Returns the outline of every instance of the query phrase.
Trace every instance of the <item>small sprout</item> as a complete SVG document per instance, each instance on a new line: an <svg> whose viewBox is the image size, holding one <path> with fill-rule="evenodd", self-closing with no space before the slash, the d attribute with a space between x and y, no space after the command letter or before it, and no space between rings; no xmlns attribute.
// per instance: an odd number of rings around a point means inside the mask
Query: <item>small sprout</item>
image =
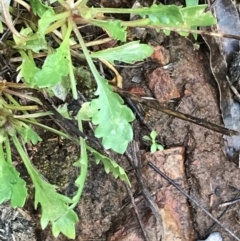
<svg viewBox="0 0 240 241"><path fill-rule="evenodd" d="M153 130L152 132L151 130L150 136L143 136L143 139L149 141L151 141L151 145L150 149L151 153L153 153L157 151L158 150L163 150L163 146L160 144L159 144L156 142L157 132Z"/></svg>

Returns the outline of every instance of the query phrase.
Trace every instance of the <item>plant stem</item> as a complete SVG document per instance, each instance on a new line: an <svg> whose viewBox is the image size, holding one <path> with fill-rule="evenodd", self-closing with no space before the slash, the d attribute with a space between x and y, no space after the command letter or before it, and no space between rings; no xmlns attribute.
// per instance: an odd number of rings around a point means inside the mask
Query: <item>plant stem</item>
<svg viewBox="0 0 240 241"><path fill-rule="evenodd" d="M86 143L84 139L80 137L81 154L80 159L76 161L76 165L80 167L81 168L81 172L76 182L77 187L78 185L78 190L76 194L72 199L73 203L70 208L74 208L77 204L81 196L86 179L87 175L88 165L88 158L86 148ZM71 82L71 86L74 99L78 99L78 95L76 86L76 82L74 74L73 67L71 59L70 51L69 50L69 55L68 57L70 61L69 62L69 74ZM69 24L67 24L72 26L76 35L79 35L80 33L77 28L77 32L76 30L76 26L74 22L69 19ZM79 114L77 116L78 127L80 131L83 131L82 125L82 121Z"/></svg>
<svg viewBox="0 0 240 241"><path fill-rule="evenodd" d="M113 13L124 14L128 14L145 15L153 13L158 13L165 10L164 9L168 6L164 5L158 5L158 7L156 8L147 7L133 8L94 8L94 10L98 13L110 13L115 14Z"/></svg>
<svg viewBox="0 0 240 241"><path fill-rule="evenodd" d="M67 19L63 18L61 19L49 26L45 32L45 34L48 34L52 32L62 26L66 20Z"/></svg>
<svg viewBox="0 0 240 241"><path fill-rule="evenodd" d="M88 49L87 49L83 38L77 27L77 26L73 21L73 30L76 35L77 38L81 46L86 59L88 64L95 79L97 81L99 77L99 74L97 70L89 53Z"/></svg>
<svg viewBox="0 0 240 241"><path fill-rule="evenodd" d="M71 85L72 95L73 95L73 99L77 100L78 99L78 95L76 86L76 82L74 72L72 61L70 49L69 47L68 55L69 65L68 63L69 73L69 77ZM68 24L68 29L69 27L72 31L72 23L69 19Z"/></svg>
<svg viewBox="0 0 240 241"><path fill-rule="evenodd" d="M37 110L40 108L36 105L30 106L18 106L6 104L3 104L4 107L11 110L17 110L21 111L28 110Z"/></svg>
<svg viewBox="0 0 240 241"><path fill-rule="evenodd" d="M12 136L12 139L15 146L25 166L32 180L35 180L34 171L35 171L32 166L30 160L28 156L21 145L16 135Z"/></svg>
<svg viewBox="0 0 240 241"><path fill-rule="evenodd" d="M14 118L19 119L33 118L37 118L47 116L53 115L54 114L50 111L46 111L48 112L35 113L31 114L17 115L13 115Z"/></svg>
<svg viewBox="0 0 240 241"><path fill-rule="evenodd" d="M113 13L124 14L138 14L140 11L140 14L143 10L143 8L136 8L132 9L128 8L94 8L95 11L99 13L110 13L115 14ZM146 8L144 9L145 11L146 13Z"/></svg>
<svg viewBox="0 0 240 241"><path fill-rule="evenodd" d="M11 102L13 103L11 104L14 104L16 106L20 106L20 104L12 97L13 96L5 92L3 92L4 96ZM25 114L27 114L27 111L23 110L22 112Z"/></svg>
<svg viewBox="0 0 240 241"><path fill-rule="evenodd" d="M68 208L72 209L77 205L79 201L83 190L87 175L88 165L88 157L86 149L86 143L84 139L82 138L80 138L81 153L81 157L75 162L75 165L80 167L81 168L81 172L76 182L77 187L78 185L78 190L72 200L73 204ZM79 130L81 131L83 130L82 125L82 123L79 116L78 119L77 117L78 121Z"/></svg>
<svg viewBox="0 0 240 241"><path fill-rule="evenodd" d="M3 163L4 163L5 159L3 147L3 143L1 141L0 146L0 168Z"/></svg>
<svg viewBox="0 0 240 241"><path fill-rule="evenodd" d="M25 98L25 99L33 101L39 104L40 105L42 105L41 101L39 99L32 96L26 95L28 94L23 94L9 89L5 89L4 92L9 93L11 95L17 96L21 98Z"/></svg>
<svg viewBox="0 0 240 241"><path fill-rule="evenodd" d="M35 121L27 119L22 119L24 120L20 120L22 121L26 123L27 123L39 126L40 127L52 132L53 133L63 137L64 138L71 140L78 143L80 142L78 140L73 138L74 137L71 137L67 134L63 132L62 132L50 127Z"/></svg>
<svg viewBox="0 0 240 241"><path fill-rule="evenodd" d="M11 164L12 162L11 153L11 149L8 135L7 134L4 144L5 144L6 158L7 162Z"/></svg>

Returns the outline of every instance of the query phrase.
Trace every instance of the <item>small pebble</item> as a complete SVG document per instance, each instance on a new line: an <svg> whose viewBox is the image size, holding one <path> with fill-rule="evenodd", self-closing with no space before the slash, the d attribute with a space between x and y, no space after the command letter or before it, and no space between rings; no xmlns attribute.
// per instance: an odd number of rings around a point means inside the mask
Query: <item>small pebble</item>
<svg viewBox="0 0 240 241"><path fill-rule="evenodd" d="M132 82L136 83L140 83L142 80L141 76L133 76L132 81Z"/></svg>
<svg viewBox="0 0 240 241"><path fill-rule="evenodd" d="M197 240L200 241L223 241L223 240L220 233L218 232L214 232L210 234L207 239L203 240Z"/></svg>

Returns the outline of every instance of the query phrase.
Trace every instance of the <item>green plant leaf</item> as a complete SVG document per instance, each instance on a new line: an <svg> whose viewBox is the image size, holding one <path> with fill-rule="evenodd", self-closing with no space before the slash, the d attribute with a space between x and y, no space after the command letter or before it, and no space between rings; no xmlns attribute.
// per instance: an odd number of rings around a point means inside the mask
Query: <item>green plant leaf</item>
<svg viewBox="0 0 240 241"><path fill-rule="evenodd" d="M199 0L186 0L186 7L195 6L197 6L199 4ZM193 35L195 40L197 40L197 36L198 36L195 32ZM191 28L191 29L196 30L198 29L196 28L198 27L194 26L192 27Z"/></svg>
<svg viewBox="0 0 240 241"><path fill-rule="evenodd" d="M95 25L104 29L109 35L111 37L114 39L119 40L123 42L127 41L126 40L127 31L126 33L126 27L121 25L121 21L119 20L107 20L109 21L99 20L94 19L89 22L94 25Z"/></svg>
<svg viewBox="0 0 240 241"><path fill-rule="evenodd" d="M56 15L52 9L49 9L43 13L38 23L38 32L39 36L43 37L44 39L45 32L47 28L48 28L51 23L55 21L59 18L58 15Z"/></svg>
<svg viewBox="0 0 240 241"><path fill-rule="evenodd" d="M22 63L18 68L20 71L17 78L19 80L23 77L26 83L31 87L35 87L36 85L36 83L35 76L38 71L40 71L40 69L36 67L35 63L32 58L28 56L25 52L21 51L20 52L22 59Z"/></svg>
<svg viewBox="0 0 240 241"><path fill-rule="evenodd" d="M70 238L75 238L75 223L79 220L76 214L73 210L69 209L69 204L72 200L67 197L57 193L55 190L56 186L50 184L46 182L39 177L39 174L35 174L33 181L35 188L35 208L37 208L38 203L40 203L42 210L41 222L41 226L44 230L49 222L51 221L53 234L56 238L61 231L65 235Z"/></svg>
<svg viewBox="0 0 240 241"><path fill-rule="evenodd" d="M205 8L206 10L207 5L200 5L196 6L187 7L180 9L180 11L184 20L185 25L189 27L196 26L209 26L217 23L216 19L213 16L210 12L204 12Z"/></svg>
<svg viewBox="0 0 240 241"><path fill-rule="evenodd" d="M41 226L44 230L50 221L52 225L52 231L55 237L61 232L68 237L74 239L75 237L75 223L79 220L76 214L73 210L69 208L69 204L71 203L71 199L67 197L56 192L56 186L50 184L43 180L40 175L37 171L32 165L30 160L28 156L22 147L17 137L13 135L12 139L15 146L22 159L35 188L35 198L34 205L36 209L39 203L42 211L41 220Z"/></svg>
<svg viewBox="0 0 240 241"><path fill-rule="evenodd" d="M157 149L160 151L164 150L163 146L159 144L157 144Z"/></svg>
<svg viewBox="0 0 240 241"><path fill-rule="evenodd" d="M39 37L38 34L35 34L35 37L32 30L30 27L26 27L28 28L21 29L20 34L24 35L22 36L30 37L31 40L24 41L24 42L16 36L14 34L13 37L18 49L27 50L32 50L32 51L37 53L41 50L43 49L47 49L47 44L44 38Z"/></svg>
<svg viewBox="0 0 240 241"><path fill-rule="evenodd" d="M69 91L69 85L65 79L67 79L67 76L66 78L62 78L62 81L51 88L52 91L54 95L55 96L60 99L64 102L65 102L67 95ZM68 80L69 82L69 79Z"/></svg>
<svg viewBox="0 0 240 241"><path fill-rule="evenodd" d="M143 139L148 141L152 141L152 140L149 136L145 135L147 136L143 136Z"/></svg>
<svg viewBox="0 0 240 241"><path fill-rule="evenodd" d="M152 153L156 152L157 148L157 144L156 143L152 143L151 147L150 148L150 152Z"/></svg>
<svg viewBox="0 0 240 241"><path fill-rule="evenodd" d="M43 3L41 0L30 0L30 2L32 9L34 13L35 15L36 13L39 17L43 16L43 15L46 11L50 9L50 7L44 4Z"/></svg>
<svg viewBox="0 0 240 241"><path fill-rule="evenodd" d="M91 53L91 57L94 58L105 59L114 65L115 60L131 64L131 63L135 63L135 62L144 60L144 59L150 57L153 52L154 51L152 47L146 44L140 44L139 41L135 41L128 43L118 47L113 48L109 48L105 50L100 51Z"/></svg>
<svg viewBox="0 0 240 241"><path fill-rule="evenodd" d="M83 103L79 112L79 117L80 115L81 120L87 121L91 120L91 119L94 115L95 114L96 114L98 110L97 109L93 109L91 106L91 102L86 102L84 103Z"/></svg>
<svg viewBox="0 0 240 241"><path fill-rule="evenodd" d="M111 172L115 178L119 178L118 177L123 181L124 181L129 185L131 186L130 182L126 173L122 167L120 166L114 161L98 152L92 148L88 146L87 145L87 150L91 152L94 155L96 163L99 164L99 162L101 162L103 163L105 172L107 173Z"/></svg>
<svg viewBox="0 0 240 241"><path fill-rule="evenodd" d="M3 28L2 21L0 21L0 33L2 34L4 30Z"/></svg>
<svg viewBox="0 0 240 241"><path fill-rule="evenodd" d="M12 171L12 173L14 173L16 179L16 183L13 185L12 186L11 204L11 206L14 208L19 207L23 207L25 203L27 197L27 193L26 182L18 176L21 175L13 168L15 167L11 167Z"/></svg>
<svg viewBox="0 0 240 241"><path fill-rule="evenodd" d="M157 136L157 132L153 130L152 132L151 130L150 136L153 141L155 141L155 140Z"/></svg>
<svg viewBox="0 0 240 241"><path fill-rule="evenodd" d="M68 53L69 49L69 45L67 41L64 41L56 51L55 53L48 55L42 67L42 69L35 74L34 79L36 80L36 84L39 88L52 87L61 82L62 78L66 76L67 76L69 69L68 67L69 61L67 58Z"/></svg>
<svg viewBox="0 0 240 241"><path fill-rule="evenodd" d="M63 117L67 119L71 119L70 115L69 117L68 104L66 103L62 105L57 108L57 110Z"/></svg>
<svg viewBox="0 0 240 241"><path fill-rule="evenodd" d="M178 6L174 5L164 5L160 4L160 5L153 4L151 7L141 8L138 13L140 16L144 17L147 15L152 22L155 23L159 22L166 25L176 25L179 23L183 23L182 15L181 14L179 10L180 9ZM136 11L138 11L137 8Z"/></svg>
<svg viewBox="0 0 240 241"><path fill-rule="evenodd" d="M197 6L199 2L199 0L186 0L185 3L186 1L186 5L187 7L192 6Z"/></svg>
<svg viewBox="0 0 240 241"><path fill-rule="evenodd" d="M82 17L87 20L92 19L96 16L97 13L94 7L88 8L90 7L85 6L81 6L80 10L81 14Z"/></svg>
<svg viewBox="0 0 240 241"><path fill-rule="evenodd" d="M24 143L27 143L27 141L31 141L32 143L32 144L36 145L39 141L42 141L41 137L28 125L24 125L24 124L21 126L15 126L16 130L17 128L18 133L20 133L23 139Z"/></svg>
<svg viewBox="0 0 240 241"><path fill-rule="evenodd" d="M95 131L95 136L102 139L103 146L107 149L112 148L115 152L120 153L124 153L126 149L128 144L133 138L133 133L131 125L128 123L134 120L134 116L131 110L127 106L123 105L123 101L121 97L117 94L113 92L111 87L104 78L103 79L100 75L97 79L98 88L95 94L100 96L98 98L91 101L91 107L96 110L97 108L98 112L92 116L92 122L96 125L98 125Z"/></svg>
<svg viewBox="0 0 240 241"><path fill-rule="evenodd" d="M3 149L1 143L0 152L1 152L0 157L0 203L3 203L4 201L11 200L11 203L12 207L22 207L24 204L27 196L27 192L26 185L25 181L19 177L20 174L16 171L12 164L5 161L4 156Z"/></svg>

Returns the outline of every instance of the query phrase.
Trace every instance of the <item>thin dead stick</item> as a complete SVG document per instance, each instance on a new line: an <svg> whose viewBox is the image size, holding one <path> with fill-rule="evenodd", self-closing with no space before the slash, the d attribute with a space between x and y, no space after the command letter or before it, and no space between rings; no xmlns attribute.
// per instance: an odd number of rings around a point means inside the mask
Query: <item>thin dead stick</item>
<svg viewBox="0 0 240 241"><path fill-rule="evenodd" d="M10 14L9 13L9 6L3 1L5 0L0 0L0 2L1 12L4 19L5 23L12 33L18 37L25 40L26 38L18 32L15 28Z"/></svg>
<svg viewBox="0 0 240 241"><path fill-rule="evenodd" d="M198 118L178 111L172 110L168 108L162 106L158 101L154 99L148 100L141 98L126 91L124 91L118 88L113 86L114 91L118 92L120 94L125 97L129 98L132 100L142 104L150 108L152 108L161 112L178 118L198 125L202 126L206 128L225 135L230 136L236 135L240 135L239 131L232 130L216 124L214 123L209 122L203 119Z"/></svg>
<svg viewBox="0 0 240 241"><path fill-rule="evenodd" d="M152 162L148 162L148 165L152 168L165 179L170 183L192 202L206 214L220 226L233 237L237 240L240 241L240 239L231 231L227 228L217 219L205 209L205 208L198 204L198 202L189 195L180 187L171 179L156 167Z"/></svg>
<svg viewBox="0 0 240 241"><path fill-rule="evenodd" d="M141 192L148 205L156 219L156 227L162 227L162 217L161 217L159 209L151 194L145 186L143 181L141 171L140 173L140 168L141 166L140 161L137 155L139 148L139 147L134 139L131 145L132 149L132 156L127 150L125 153L127 157L130 161L135 171L135 175L137 179ZM162 232L160 235L162 236L162 240L164 236L164 231L162 228Z"/></svg>
<svg viewBox="0 0 240 241"><path fill-rule="evenodd" d="M138 222L140 226L144 239L144 241L149 241L149 240L146 233L144 229L144 227L141 220L136 204L134 198L130 189L129 185L128 185L125 183L124 183L127 190L129 197L130 195L132 205L133 205L134 210L137 217Z"/></svg>
<svg viewBox="0 0 240 241"><path fill-rule="evenodd" d="M219 220L224 216L222 215L226 215L225 214L231 207L232 206L227 206L225 209L217 218ZM209 235L215 227L215 226L218 224L214 223L209 227L211 228L208 228L207 232L206 230L206 235ZM240 194L240 190L235 197L237 199L239 199Z"/></svg>
<svg viewBox="0 0 240 241"><path fill-rule="evenodd" d="M227 81L232 91L235 95L234 97L240 102L240 95L237 90L232 84L228 76L226 76Z"/></svg>
<svg viewBox="0 0 240 241"><path fill-rule="evenodd" d="M240 198L235 200L234 200L222 203L223 204L219 205L219 207L223 207L227 206L240 202Z"/></svg>

